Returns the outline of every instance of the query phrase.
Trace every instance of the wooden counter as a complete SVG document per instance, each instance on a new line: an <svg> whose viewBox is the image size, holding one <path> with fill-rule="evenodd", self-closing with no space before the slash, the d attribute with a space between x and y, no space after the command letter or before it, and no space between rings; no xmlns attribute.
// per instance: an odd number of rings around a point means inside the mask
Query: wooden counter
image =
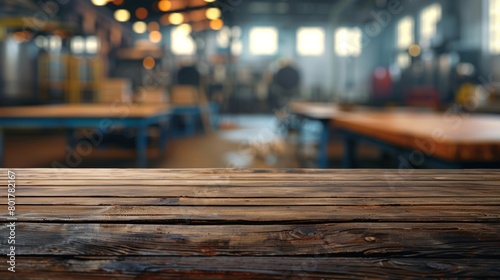
<svg viewBox="0 0 500 280"><path fill-rule="evenodd" d="M16 218L16 273L9 272L6 265L8 226L4 221L1 226L2 236L0 250L2 264L1 279L239 279L385 278L464 277L498 279L500 275L500 170L413 170L250 170L206 169L187 170L83 169L15 169L15 216L8 216L6 187L0 194L3 204L2 219ZM0 180L7 183L7 170L0 168Z"/></svg>

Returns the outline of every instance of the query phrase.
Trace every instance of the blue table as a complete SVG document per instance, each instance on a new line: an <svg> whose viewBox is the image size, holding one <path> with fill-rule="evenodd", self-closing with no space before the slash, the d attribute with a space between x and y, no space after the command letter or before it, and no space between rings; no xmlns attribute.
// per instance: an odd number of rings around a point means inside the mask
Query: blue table
<svg viewBox="0 0 500 280"><path fill-rule="evenodd" d="M337 104L333 103L304 102L294 101L289 104L289 109L291 113L297 116L311 120L317 121L321 123L322 127L320 138L318 147L319 146L317 158L317 166L320 168L328 168L328 146L330 139L331 127L330 123L335 116L340 113L340 111Z"/></svg>
<svg viewBox="0 0 500 280"><path fill-rule="evenodd" d="M197 121L205 122L203 121L203 114L208 118L207 123L204 123L204 130L209 129L205 125L210 125L214 128L218 127L218 113L219 109L217 103L206 103L208 104L192 105L172 105L172 121L175 118L183 118L185 122L185 130L183 131L179 130L178 123L173 122L172 127L172 136L191 136L197 134Z"/></svg>
<svg viewBox="0 0 500 280"><path fill-rule="evenodd" d="M160 130L160 151L165 150L166 144L168 122L170 118L170 108L165 105L107 104L79 104L77 105L58 105L36 106L10 107L0 108L0 166L3 166L5 152L4 147L3 130L9 128L65 128L68 132L68 143L67 150L87 154L93 147L97 147L101 142L101 135L111 131L116 128L132 128L136 130L136 166L142 168L147 166L147 128L156 124ZM76 128L96 128L96 132L75 142L73 133ZM66 164L52 167L73 167L66 156Z"/></svg>

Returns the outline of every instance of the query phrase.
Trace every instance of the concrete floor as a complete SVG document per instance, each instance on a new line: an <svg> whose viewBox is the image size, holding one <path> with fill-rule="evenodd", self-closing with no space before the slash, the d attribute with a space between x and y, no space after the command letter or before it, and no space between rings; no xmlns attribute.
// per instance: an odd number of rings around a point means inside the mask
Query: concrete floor
<svg viewBox="0 0 500 280"><path fill-rule="evenodd" d="M306 148L302 150L302 159L299 163L296 156L295 145L284 140L277 126L275 119L271 116L226 116L222 118L223 127L232 127L200 135L169 140L166 153L162 154L155 148L148 149L148 167L155 168L225 168L229 167L274 168L314 167L315 147L314 142L318 131L314 124L310 125L309 130L310 134L306 139ZM67 148L64 131L11 131L6 133L6 143L5 168L41 168L58 167L105 168L131 168L135 167L134 149L127 149L94 147L90 153L79 154ZM375 149L368 147L362 147L360 153L369 167L379 167L380 162L376 161L378 153ZM330 147L330 155L332 167L339 167L342 150L341 142L333 142Z"/></svg>

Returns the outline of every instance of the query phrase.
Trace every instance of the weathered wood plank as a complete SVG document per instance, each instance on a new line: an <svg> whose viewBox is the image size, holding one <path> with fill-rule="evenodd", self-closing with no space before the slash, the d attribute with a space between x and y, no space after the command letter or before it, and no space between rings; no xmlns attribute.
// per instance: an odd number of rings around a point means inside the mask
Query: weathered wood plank
<svg viewBox="0 0 500 280"><path fill-rule="evenodd" d="M221 170L72 170L42 169L38 170L16 170L17 268L16 279L125 279L220 278L225 279L350 278L500 277L500 182L500 171L418 171L403 177L388 177L379 170ZM0 239L0 261L6 262L6 240ZM0 270L0 279L11 279L13 274ZM4 168L0 173L0 179L6 176ZM0 213L2 219L7 219L7 213ZM0 231L8 231L4 223Z"/></svg>
<svg viewBox="0 0 500 280"><path fill-rule="evenodd" d="M25 186L17 185L16 190L16 196L58 197L65 196L73 197L80 196L137 197L217 197L250 198L262 197L303 198L360 197L368 198L375 197L419 197L423 199L427 197L482 197L486 196L495 197L500 196L500 187L492 186L486 184L482 186L463 186L457 185L453 187L443 185L423 191L420 185L398 187L390 186L368 187L334 186L315 187L317 186L287 188L274 186L264 187L233 187L213 185L191 187L187 186L139 186L135 185L127 186L33 186ZM0 197L5 197L7 193L0 193Z"/></svg>
<svg viewBox="0 0 500 280"><path fill-rule="evenodd" d="M152 206L156 205L185 206L278 206L297 205L321 206L360 205L400 206L409 205L433 205L437 206L442 205L449 205L472 206L483 205L500 206L500 197L490 196L478 196L470 197L466 196L454 197L426 197L424 201L419 197L369 197L360 198L348 197L342 198L334 197L330 198L316 197L286 198L274 197L276 198L220 198L198 197L170 197L166 196L148 197L87 197L83 196L77 197L26 197L22 196L17 198L16 205L102 205L148 205Z"/></svg>
<svg viewBox="0 0 500 280"><path fill-rule="evenodd" d="M344 222L355 221L418 222L500 222L500 214L499 207L493 206L470 206L466 207L456 206L333 206L265 206L241 207L215 206L124 206L120 205L110 206L32 206L21 206L15 211L19 222L50 222L90 222L129 221L149 223L158 222L167 223L186 220L201 223L208 223L273 222L299 223L316 222ZM1 218L7 218L7 214L2 214Z"/></svg>
<svg viewBox="0 0 500 280"><path fill-rule="evenodd" d="M47 224L17 223L17 239L21 241L16 247L19 255L114 256L136 255L193 256L291 256L344 257L348 256L373 257L481 258L500 258L500 225L471 223L467 224L445 223L349 223L327 224L285 225L188 225L84 224ZM5 239L1 242L0 255L6 255L8 246ZM0 230L5 231L7 226L1 225Z"/></svg>
<svg viewBox="0 0 500 280"><path fill-rule="evenodd" d="M290 181L286 180L276 181L254 180L250 181L244 180L212 180L208 181L200 180L125 180L118 179L112 180L39 180L30 180L18 179L17 184L21 186L94 186L118 186L122 187L131 186L185 186L189 187L206 186L224 186L247 187L281 187L285 188L314 186L315 187L331 187L348 186L352 188L358 187L362 188L385 187L393 186L404 187L416 186L420 188L451 187L488 186L500 187L500 181L493 181L479 180L466 182L458 181L412 181L408 180L398 181L391 180L370 182L371 181L338 181L334 180L326 181Z"/></svg>
<svg viewBox="0 0 500 280"><path fill-rule="evenodd" d="M104 279L99 276L106 276L115 279L196 279L211 277L219 279L283 279L331 278L342 279L362 278L366 279L399 278L443 277L462 278L466 277L494 279L500 277L500 270L497 259L464 259L406 258L329 258L313 257L305 258L271 257L266 258L252 257L162 257L146 256L144 257L95 257L86 259L61 257L19 257L18 272L14 273L0 271L0 278L6 279ZM5 261L5 257L1 257L0 261Z"/></svg>
<svg viewBox="0 0 500 280"><path fill-rule="evenodd" d="M236 169L195 169L189 170L179 169L69 169L49 168L51 169L14 169L20 179L40 180L44 179L53 180L112 180L116 178L136 180L161 180L165 179L174 180L180 179L201 180L235 180L239 179L250 180L271 180L308 181L315 180L328 181L332 180L339 181L345 180L350 181L399 181L403 180L414 181L428 181L433 180L456 181L495 180L500 180L500 170L485 171L481 170L391 170L384 169L378 170L329 170L307 169ZM0 178L6 178L7 169L0 169Z"/></svg>

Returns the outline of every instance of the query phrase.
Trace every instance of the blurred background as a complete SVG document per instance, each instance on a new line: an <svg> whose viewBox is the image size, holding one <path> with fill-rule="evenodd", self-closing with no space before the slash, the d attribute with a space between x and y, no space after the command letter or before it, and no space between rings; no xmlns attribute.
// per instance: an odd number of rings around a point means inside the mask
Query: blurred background
<svg viewBox="0 0 500 280"><path fill-rule="evenodd" d="M192 131L181 113L171 121L167 152L150 158L149 167L314 167L321 125L314 121L303 121L304 144L298 148L288 128L283 128L283 118L290 118L287 106L291 100L382 107L416 106L439 111L466 102L467 97L481 90L487 95L472 113L500 114L500 0L196 0L35 0L0 0L0 108L30 105L101 103L166 104L188 106L210 106L211 129L201 120ZM64 130L58 129L9 129L5 131L5 167L49 167L66 156ZM84 158L77 167L134 167L133 151L103 147ZM360 147L361 167L391 167L372 146ZM332 140L329 156L332 167L339 166L343 146Z"/></svg>

